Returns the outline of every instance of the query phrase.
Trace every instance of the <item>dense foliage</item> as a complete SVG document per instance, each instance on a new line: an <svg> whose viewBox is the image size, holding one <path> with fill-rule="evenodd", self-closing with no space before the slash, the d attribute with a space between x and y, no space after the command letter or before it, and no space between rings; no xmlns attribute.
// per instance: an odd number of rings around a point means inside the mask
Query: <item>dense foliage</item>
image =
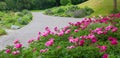
<svg viewBox="0 0 120 58"><path fill-rule="evenodd" d="M56 7L51 9L47 9L44 13L44 14L51 15L59 16L66 17L72 17L79 18L87 16L93 13L95 11L88 7L80 8L79 6L73 5L75 6L72 5L70 6L66 6Z"/></svg>
<svg viewBox="0 0 120 58"><path fill-rule="evenodd" d="M69 2L70 4L78 4L78 3L81 3L87 0L85 0L83 1L83 0L76 0L76 2L71 0L2 0L0 1L0 10L14 10L14 11L23 10L23 9L29 9L32 10L32 9L46 9L46 8L54 7L54 6L67 5ZM72 2L71 1L72 1ZM77 2L77 3L76 3Z"/></svg>
<svg viewBox="0 0 120 58"><path fill-rule="evenodd" d="M4 51L3 49L0 53L0 57L3 58L89 58L120 58L120 45L119 47L120 39L119 35L120 33L120 13L116 14L113 14L109 16L104 17L100 16L97 19L96 17L90 18L85 18L81 21L75 22L76 23L69 22L70 25L65 27L61 29L58 29L56 26L52 32L48 27L45 28L45 32L41 33L41 32L38 33L38 37L36 38L31 39L27 42L31 45L27 48L24 48L20 42L19 40L15 40L13 46L8 46Z"/></svg>
<svg viewBox="0 0 120 58"><path fill-rule="evenodd" d="M5 30L0 28L0 35L5 35L6 33L6 31Z"/></svg>
<svg viewBox="0 0 120 58"><path fill-rule="evenodd" d="M6 29L7 28L11 28L13 26L17 26L21 27L29 23L32 19L32 15L28 10L24 10L21 12L17 12L7 11L1 12L0 10L0 29L1 31L0 30L0 35L4 34L6 33L2 30L4 29L1 29L2 28Z"/></svg>

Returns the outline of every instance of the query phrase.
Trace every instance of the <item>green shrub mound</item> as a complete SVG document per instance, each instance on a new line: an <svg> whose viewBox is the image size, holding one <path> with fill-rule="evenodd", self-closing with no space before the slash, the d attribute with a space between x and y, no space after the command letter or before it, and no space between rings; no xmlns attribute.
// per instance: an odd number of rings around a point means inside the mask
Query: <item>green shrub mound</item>
<svg viewBox="0 0 120 58"><path fill-rule="evenodd" d="M66 6L62 6L60 7L53 8L51 9L47 9L44 13L44 14L51 15L59 16L66 17L72 17L79 18L87 16L93 13L95 11L88 7L82 8L81 8L77 6L68 6L64 7Z"/></svg>
<svg viewBox="0 0 120 58"><path fill-rule="evenodd" d="M5 30L0 28L0 36L3 35L7 34L6 33L6 31Z"/></svg>
<svg viewBox="0 0 120 58"><path fill-rule="evenodd" d="M2 26L4 28L9 28L13 25L16 25L21 27L29 23L32 19L32 15L28 10L24 10L21 12L14 12L10 11L12 12L8 11L4 12L0 12L0 23L1 21L0 26Z"/></svg>
<svg viewBox="0 0 120 58"><path fill-rule="evenodd" d="M71 0L60 0L61 5L64 5L71 4Z"/></svg>
<svg viewBox="0 0 120 58"><path fill-rule="evenodd" d="M29 46L28 48L24 48L20 42L19 40L15 40L13 46L8 46L4 51L3 49L0 53L0 58L34 58L120 58L120 36L119 38L120 30L120 13L116 14L113 14L109 16L104 17L102 16L91 18L85 18L81 21L75 22L76 23L70 22L69 21L69 26L67 26L61 29L58 29L56 26L52 32L48 27L45 28L45 32L38 32L38 37L28 40Z"/></svg>

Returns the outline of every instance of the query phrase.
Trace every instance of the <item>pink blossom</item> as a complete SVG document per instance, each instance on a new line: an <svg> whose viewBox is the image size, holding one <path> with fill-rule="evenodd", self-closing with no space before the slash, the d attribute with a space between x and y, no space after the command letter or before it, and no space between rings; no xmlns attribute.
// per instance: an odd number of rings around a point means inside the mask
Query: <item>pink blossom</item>
<svg viewBox="0 0 120 58"><path fill-rule="evenodd" d="M51 39L44 44L47 46L52 46L54 42L54 39L53 38Z"/></svg>
<svg viewBox="0 0 120 58"><path fill-rule="evenodd" d="M63 30L62 32L61 30L60 32L56 34L59 36L63 36L64 34Z"/></svg>
<svg viewBox="0 0 120 58"><path fill-rule="evenodd" d="M96 37L95 39L94 37L92 40L92 43L96 43L97 41Z"/></svg>
<svg viewBox="0 0 120 58"><path fill-rule="evenodd" d="M88 38L88 36L80 36L80 38L84 39Z"/></svg>
<svg viewBox="0 0 120 58"><path fill-rule="evenodd" d="M38 35L37 40L40 40L40 36L39 37Z"/></svg>
<svg viewBox="0 0 120 58"><path fill-rule="evenodd" d="M72 31L69 29L65 31L65 34L68 34Z"/></svg>
<svg viewBox="0 0 120 58"><path fill-rule="evenodd" d="M19 54L21 52L17 50L18 51L13 51L12 54L15 55Z"/></svg>
<svg viewBox="0 0 120 58"><path fill-rule="evenodd" d="M115 27L110 31L115 32L119 29L116 27Z"/></svg>
<svg viewBox="0 0 120 58"><path fill-rule="evenodd" d="M80 40L79 43L80 46L83 46L85 42L85 40Z"/></svg>
<svg viewBox="0 0 120 58"><path fill-rule="evenodd" d="M76 29L75 28L74 32L78 32L80 30Z"/></svg>
<svg viewBox="0 0 120 58"><path fill-rule="evenodd" d="M61 30L65 32L65 31L70 29L67 29L71 27L70 26L66 26Z"/></svg>
<svg viewBox="0 0 120 58"><path fill-rule="evenodd" d="M55 26L54 31L58 31L58 27L56 27Z"/></svg>
<svg viewBox="0 0 120 58"><path fill-rule="evenodd" d="M108 58L108 54L105 54L101 57L104 58Z"/></svg>
<svg viewBox="0 0 120 58"><path fill-rule="evenodd" d="M105 52L107 50L107 46L98 46L99 49L100 47L100 52Z"/></svg>
<svg viewBox="0 0 120 58"><path fill-rule="evenodd" d="M117 45L118 43L118 41L116 40L112 40L111 43L111 45Z"/></svg>
<svg viewBox="0 0 120 58"><path fill-rule="evenodd" d="M110 25L106 27L105 30L108 31L112 29L114 27Z"/></svg>
<svg viewBox="0 0 120 58"><path fill-rule="evenodd" d="M94 34L89 34L87 37L91 39L96 38Z"/></svg>
<svg viewBox="0 0 120 58"><path fill-rule="evenodd" d="M77 43L79 40L79 38L75 38L75 39L72 37L70 37L68 38L70 43Z"/></svg>
<svg viewBox="0 0 120 58"><path fill-rule="evenodd" d="M40 53L44 53L48 51L49 49L47 47L46 49L42 49L41 48Z"/></svg>
<svg viewBox="0 0 120 58"><path fill-rule="evenodd" d="M75 48L75 46L69 46L66 48L71 49Z"/></svg>
<svg viewBox="0 0 120 58"><path fill-rule="evenodd" d="M98 31L102 31L102 28L96 28L93 32L97 33Z"/></svg>
<svg viewBox="0 0 120 58"><path fill-rule="evenodd" d="M8 49L4 52L9 53L12 51L9 49Z"/></svg>
<svg viewBox="0 0 120 58"><path fill-rule="evenodd" d="M41 35L41 32L38 32L38 35Z"/></svg>
<svg viewBox="0 0 120 58"><path fill-rule="evenodd" d="M16 45L15 43L15 48L21 48L22 46L22 44L18 43Z"/></svg>
<svg viewBox="0 0 120 58"><path fill-rule="evenodd" d="M109 37L108 39L110 41L112 41L117 38Z"/></svg>
<svg viewBox="0 0 120 58"><path fill-rule="evenodd" d="M50 31L45 31L47 32L43 32L42 35L43 36L45 37L48 36L49 32Z"/></svg>
<svg viewBox="0 0 120 58"><path fill-rule="evenodd" d="M33 38L29 40L28 39L28 43L32 43L35 39Z"/></svg>
<svg viewBox="0 0 120 58"><path fill-rule="evenodd" d="M14 44L20 43L18 39L17 38L14 42Z"/></svg>
<svg viewBox="0 0 120 58"><path fill-rule="evenodd" d="M97 34L103 34L103 31L97 31Z"/></svg>
<svg viewBox="0 0 120 58"><path fill-rule="evenodd" d="M50 30L49 27L45 27L46 32L47 31Z"/></svg>

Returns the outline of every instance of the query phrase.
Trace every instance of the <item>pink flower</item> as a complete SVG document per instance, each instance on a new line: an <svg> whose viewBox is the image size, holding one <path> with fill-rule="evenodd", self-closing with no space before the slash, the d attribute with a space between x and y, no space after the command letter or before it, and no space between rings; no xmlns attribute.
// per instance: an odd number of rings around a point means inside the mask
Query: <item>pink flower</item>
<svg viewBox="0 0 120 58"><path fill-rule="evenodd" d="M100 47L100 52L105 52L107 50L107 46L98 46L99 49Z"/></svg>
<svg viewBox="0 0 120 58"><path fill-rule="evenodd" d="M110 41L112 41L117 38L109 37L108 39Z"/></svg>
<svg viewBox="0 0 120 58"><path fill-rule="evenodd" d="M75 28L74 32L78 32L80 30L76 29Z"/></svg>
<svg viewBox="0 0 120 58"><path fill-rule="evenodd" d="M38 32L38 35L41 35L41 32Z"/></svg>
<svg viewBox="0 0 120 58"><path fill-rule="evenodd" d="M55 26L54 31L58 31L58 28L56 27Z"/></svg>
<svg viewBox="0 0 120 58"><path fill-rule="evenodd" d="M19 54L21 52L17 50L18 51L13 51L12 54L15 55Z"/></svg>
<svg viewBox="0 0 120 58"><path fill-rule="evenodd" d="M70 37L68 38L70 43L73 43L74 42L74 38L72 37Z"/></svg>
<svg viewBox="0 0 120 58"><path fill-rule="evenodd" d="M105 54L101 57L104 58L108 58L108 54Z"/></svg>
<svg viewBox="0 0 120 58"><path fill-rule="evenodd" d="M43 36L45 37L48 36L49 32L47 31L45 32L43 32L42 35Z"/></svg>
<svg viewBox="0 0 120 58"><path fill-rule="evenodd" d="M46 32L47 31L50 30L49 27L45 27Z"/></svg>
<svg viewBox="0 0 120 58"><path fill-rule="evenodd" d="M95 39L94 37L92 40L92 43L96 43L97 41L96 37Z"/></svg>
<svg viewBox="0 0 120 58"><path fill-rule="evenodd" d="M9 49L8 49L4 52L9 53L12 51Z"/></svg>
<svg viewBox="0 0 120 58"><path fill-rule="evenodd" d="M65 31L65 34L68 34L72 31L69 29Z"/></svg>
<svg viewBox="0 0 120 58"><path fill-rule="evenodd" d="M39 37L38 35L37 40L40 40L40 36Z"/></svg>
<svg viewBox="0 0 120 58"><path fill-rule="evenodd" d="M54 39L53 38L51 39L44 44L47 46L52 46L54 42Z"/></svg>
<svg viewBox="0 0 120 58"><path fill-rule="evenodd" d="M80 46L83 46L85 42L85 40L80 40L79 43Z"/></svg>
<svg viewBox="0 0 120 58"><path fill-rule="evenodd" d="M115 27L110 31L115 32L119 29L116 27Z"/></svg>
<svg viewBox="0 0 120 58"><path fill-rule="evenodd" d="M34 38L33 38L29 40L28 39L28 43L32 43L34 40Z"/></svg>
<svg viewBox="0 0 120 58"><path fill-rule="evenodd" d="M89 34L87 37L91 39L96 38L94 34Z"/></svg>
<svg viewBox="0 0 120 58"><path fill-rule="evenodd" d="M41 48L40 53L44 53L48 51L49 49L47 47L46 49L42 49Z"/></svg>
<svg viewBox="0 0 120 58"><path fill-rule="evenodd" d="M106 27L105 30L108 31L112 29L114 27L110 25Z"/></svg>
<svg viewBox="0 0 120 58"><path fill-rule="evenodd" d="M17 38L14 42L14 44L20 43L18 39Z"/></svg>
<svg viewBox="0 0 120 58"><path fill-rule="evenodd" d="M80 36L80 38L84 39L88 38L88 36Z"/></svg>
<svg viewBox="0 0 120 58"><path fill-rule="evenodd" d="M117 45L118 43L118 41L116 40L112 40L111 43L111 45Z"/></svg>
<svg viewBox="0 0 120 58"><path fill-rule="evenodd" d="M95 28L97 29L93 30L93 32L97 33L98 31L102 31L102 28Z"/></svg>
<svg viewBox="0 0 120 58"><path fill-rule="evenodd" d="M64 32L62 31L56 34L59 36L63 36L64 34Z"/></svg>
<svg viewBox="0 0 120 58"><path fill-rule="evenodd" d="M15 48L21 48L22 46L22 44L18 43L16 45L15 43Z"/></svg>
<svg viewBox="0 0 120 58"><path fill-rule="evenodd" d="M97 31L97 34L103 34L103 31Z"/></svg>
<svg viewBox="0 0 120 58"><path fill-rule="evenodd" d="M75 48L75 46L69 46L66 48L71 49Z"/></svg>
<svg viewBox="0 0 120 58"><path fill-rule="evenodd" d="M77 43L79 40L79 38L75 38L75 39L72 37L70 37L68 38L70 43Z"/></svg>

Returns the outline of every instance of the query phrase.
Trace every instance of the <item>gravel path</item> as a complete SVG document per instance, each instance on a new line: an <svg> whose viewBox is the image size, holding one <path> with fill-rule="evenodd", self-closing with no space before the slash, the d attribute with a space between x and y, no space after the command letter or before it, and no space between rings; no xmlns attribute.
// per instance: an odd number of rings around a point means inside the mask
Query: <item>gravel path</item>
<svg viewBox="0 0 120 58"><path fill-rule="evenodd" d="M39 31L42 32L43 32L45 27L47 26L51 27L49 28L52 29L57 26L57 27L61 28L68 25L68 22L74 22L79 21L82 19L75 18L71 18L61 17L57 17L44 15L40 12L32 12L33 16L33 20L27 25L20 29L12 31L13 30L6 30L8 31L8 35L2 36L0 38L0 49L4 49L6 45L12 45L14 40L17 39L18 39L22 42L20 43L23 43L24 46L28 46L27 42L29 39L37 37Z"/></svg>

